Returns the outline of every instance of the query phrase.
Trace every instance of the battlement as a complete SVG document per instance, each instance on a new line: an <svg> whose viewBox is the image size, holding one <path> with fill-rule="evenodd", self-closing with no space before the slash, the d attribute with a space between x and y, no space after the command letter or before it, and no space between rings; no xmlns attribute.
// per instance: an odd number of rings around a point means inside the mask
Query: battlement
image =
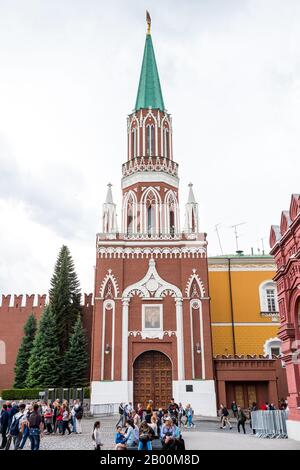
<svg viewBox="0 0 300 470"><path fill-rule="evenodd" d="M14 295L8 294L3 294L0 298L0 311L3 309L24 309L29 310L34 308L37 309L43 309L46 304L48 300L48 294L19 294L21 295L13 294ZM82 307L89 307L93 305L93 294L91 293L88 294L84 293Z"/></svg>

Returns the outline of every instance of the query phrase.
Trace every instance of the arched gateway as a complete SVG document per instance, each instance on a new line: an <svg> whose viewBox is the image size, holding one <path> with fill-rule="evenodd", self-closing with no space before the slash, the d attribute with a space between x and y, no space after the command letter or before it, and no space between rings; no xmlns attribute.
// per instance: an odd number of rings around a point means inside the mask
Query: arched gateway
<svg viewBox="0 0 300 470"><path fill-rule="evenodd" d="M148 400L153 400L154 407L157 408L161 407L163 408L167 407L172 396L172 365L170 359L164 354L158 351L150 350L152 351L147 351L138 356L133 365L133 389L134 405L140 403L144 406L146 406Z"/></svg>

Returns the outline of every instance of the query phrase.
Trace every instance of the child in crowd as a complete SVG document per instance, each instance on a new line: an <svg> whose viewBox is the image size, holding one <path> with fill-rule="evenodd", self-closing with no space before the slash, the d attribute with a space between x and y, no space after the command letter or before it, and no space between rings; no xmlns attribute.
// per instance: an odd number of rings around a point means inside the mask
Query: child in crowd
<svg viewBox="0 0 300 470"><path fill-rule="evenodd" d="M100 432L100 428L101 424L100 421L96 421L94 424L94 426L92 436L94 443L95 450L100 451L103 445L101 441Z"/></svg>

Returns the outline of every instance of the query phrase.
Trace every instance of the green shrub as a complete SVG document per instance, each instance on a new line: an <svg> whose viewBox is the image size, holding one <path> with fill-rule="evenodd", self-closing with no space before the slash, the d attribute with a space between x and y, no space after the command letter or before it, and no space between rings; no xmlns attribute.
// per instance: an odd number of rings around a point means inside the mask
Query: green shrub
<svg viewBox="0 0 300 470"><path fill-rule="evenodd" d="M40 399L39 392L43 392L45 390L36 388L32 389L26 389L5 389L1 391L0 390L0 395L3 400L33 400ZM91 388L88 387L84 388L84 398L89 400L90 396L90 389ZM72 388L70 391L70 399L74 399L74 391ZM59 392L58 391L60 389L55 389L57 390L56 396L60 396Z"/></svg>
<svg viewBox="0 0 300 470"><path fill-rule="evenodd" d="M8 389L2 390L1 395L2 399L5 400L13 400L32 399L38 399L39 397L39 392L43 390L37 389L29 389L25 388L27 389Z"/></svg>

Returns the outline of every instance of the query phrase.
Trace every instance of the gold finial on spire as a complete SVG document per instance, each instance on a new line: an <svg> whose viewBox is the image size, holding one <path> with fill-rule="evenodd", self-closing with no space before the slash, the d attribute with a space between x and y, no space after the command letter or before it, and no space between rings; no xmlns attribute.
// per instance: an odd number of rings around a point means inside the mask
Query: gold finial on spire
<svg viewBox="0 0 300 470"><path fill-rule="evenodd" d="M146 9L146 14L147 30L147 34L151 34L151 18L149 13Z"/></svg>

